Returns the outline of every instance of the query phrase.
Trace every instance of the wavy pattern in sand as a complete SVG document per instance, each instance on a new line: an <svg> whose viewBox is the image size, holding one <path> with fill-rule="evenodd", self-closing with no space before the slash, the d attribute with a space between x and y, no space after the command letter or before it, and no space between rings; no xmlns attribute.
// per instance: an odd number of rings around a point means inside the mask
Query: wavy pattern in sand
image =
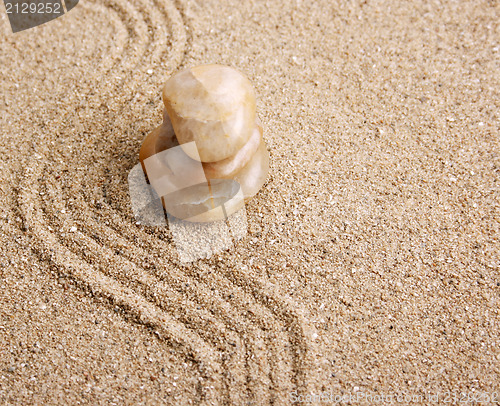
<svg viewBox="0 0 500 406"><path fill-rule="evenodd" d="M197 363L204 384L198 387L200 400L209 403L227 403L286 404L290 391L297 390L305 393L311 390L311 381L308 374L315 366L314 330L298 305L278 292L265 280L253 280L241 270L224 271L210 268L203 261L189 268L167 258L175 258L175 251L167 230L156 230L136 226L129 208L120 206L119 201L126 201L126 173L136 163L133 157L120 157L114 152L123 148L119 138L114 138L108 129L103 139L92 145L81 146L95 152L93 160L81 160L68 167L61 158L67 153L62 146L49 156L32 158L22 180L17 199L23 220L40 258L51 263L59 274L69 277L94 294L108 298L113 306L119 306L134 320L151 326L166 345L174 346L177 352ZM114 92L126 83L131 94L138 88L149 67L160 59L177 69L182 64L189 40L180 6L168 1L154 3L117 1L103 3L101 10L108 13L117 39L117 46L107 64L100 66L101 73L111 77L122 71L122 78L108 89L103 83L99 97ZM93 14L98 8L87 2L84 9ZM124 114L127 107L123 105L116 113ZM103 179L97 186L88 179ZM125 131L117 121L115 130Z"/></svg>
<svg viewBox="0 0 500 406"><path fill-rule="evenodd" d="M199 362L201 375L228 399L237 404L243 392L250 399L262 404L273 403L295 388L307 391L309 378L301 371L308 371L315 361L308 357L314 353L309 344L314 331L309 327L297 305L275 294L261 281L251 281L239 272L225 273L213 270L201 264L202 275L198 270L183 269L163 258L162 253L170 251L175 255L171 244L156 239L127 222L104 213L101 220L93 220L97 213L113 209L101 207L99 211L88 205L81 191L61 188L59 181L34 159L18 199L28 229L38 240L37 247L42 256L53 263L61 274L75 279L90 288L92 292L109 298L114 305L119 305L138 320L156 328L160 335L177 344L186 357L191 357ZM38 189L31 187L35 179L43 179ZM221 278L215 283L207 283L215 274ZM77 231L71 232L72 224L78 224ZM201 393L202 398L211 399L208 393Z"/></svg>

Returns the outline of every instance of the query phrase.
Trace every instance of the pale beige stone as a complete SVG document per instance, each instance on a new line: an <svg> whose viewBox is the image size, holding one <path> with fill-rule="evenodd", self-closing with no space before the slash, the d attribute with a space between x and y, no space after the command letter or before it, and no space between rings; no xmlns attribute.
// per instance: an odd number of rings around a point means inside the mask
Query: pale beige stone
<svg viewBox="0 0 500 406"><path fill-rule="evenodd" d="M145 173L146 171L144 164L144 160L162 151L179 145L172 126L167 114L163 114L164 119L163 123L152 131L144 140L139 153L139 159Z"/></svg>
<svg viewBox="0 0 500 406"><path fill-rule="evenodd" d="M256 194L261 189L265 182L269 169L269 153L264 142L262 140L256 152L246 166L232 178L241 185L242 190L245 200L248 200Z"/></svg>
<svg viewBox="0 0 500 406"><path fill-rule="evenodd" d="M226 179L222 180L219 179L191 186L177 191L168 195L163 198L163 203L166 210L169 214L183 220L195 222L206 222L223 220L232 214L244 207L244 199L241 187L236 181Z"/></svg>
<svg viewBox="0 0 500 406"><path fill-rule="evenodd" d="M269 154L263 139L263 128L255 112L255 94L249 81L239 72L231 68L218 65L205 65L180 72L167 81L163 91L164 104L163 123L145 138L139 156L144 172L149 167L151 184L162 198L164 206L168 213L180 219L196 222L206 222L224 219L242 208L244 203L258 192L264 183L269 169ZM191 168L200 167L201 176L197 184L189 174ZM180 161L186 168L184 172L180 167L174 168ZM181 183L184 175L189 177L184 187ZM173 153L162 153L167 150Z"/></svg>
<svg viewBox="0 0 500 406"><path fill-rule="evenodd" d="M256 104L255 93L251 84L247 78L235 69L219 65L204 65L182 71L171 77L166 83L163 90L163 100L178 140L181 145L192 141L196 142L200 157L202 162L215 162L231 157L247 143L253 132L256 115Z"/></svg>
<svg viewBox="0 0 500 406"><path fill-rule="evenodd" d="M262 134L263 130L259 120L257 120L250 138L245 145L232 156L217 162L203 163L203 167L207 178L221 179L234 177L234 175L242 169L251 159L259 147L259 146L262 141Z"/></svg>

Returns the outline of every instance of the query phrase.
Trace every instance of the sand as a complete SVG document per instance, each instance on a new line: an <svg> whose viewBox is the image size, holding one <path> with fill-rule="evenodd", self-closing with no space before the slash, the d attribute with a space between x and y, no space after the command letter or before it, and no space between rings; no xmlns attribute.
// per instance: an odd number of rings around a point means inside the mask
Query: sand
<svg viewBox="0 0 500 406"><path fill-rule="evenodd" d="M382 403L360 397L405 394L414 398L395 398L393 404L443 404L446 394L479 394L493 405L500 397L500 339L500 201L500 72L500 4L496 1L318 1L112 0L99 2L83 1L67 15L37 28L12 34L4 8L0 6L0 137L1 141L0 214L0 405L142 404L213 405L288 405L299 399L322 403L319 396L358 396L357 404ZM204 63L224 63L245 72L255 86L271 162L269 178L261 192L247 205L248 234L230 249L186 265L179 260L169 229L136 225L128 197L127 174L138 162L138 153L143 137L161 122L161 86L174 71Z"/></svg>

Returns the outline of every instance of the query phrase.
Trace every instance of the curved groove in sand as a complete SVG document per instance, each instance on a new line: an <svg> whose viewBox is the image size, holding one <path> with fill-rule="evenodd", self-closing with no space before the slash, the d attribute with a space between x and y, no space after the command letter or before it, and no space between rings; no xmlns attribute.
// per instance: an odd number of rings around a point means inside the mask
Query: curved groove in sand
<svg viewBox="0 0 500 406"><path fill-rule="evenodd" d="M289 379L298 389L302 389L305 393L309 390L311 381L307 371L314 371L315 357L314 342L311 338L315 331L313 326L309 323L298 305L289 298L285 298L272 292L272 287L265 281L258 283L242 273L236 279L233 272L225 276L218 271L212 270L231 282L231 286L227 290L232 292L237 287L249 294L245 303L252 303L252 308L258 303L274 314L274 319L280 321L272 331L277 332L281 331L282 320L286 320L292 327L287 333L291 336L282 342L287 342L277 346L276 351L280 356L269 359L272 364L271 371L279 371L275 374L271 373L272 387L288 387L293 391L293 385L283 381L283 376L291 375ZM170 246L141 230L131 223L131 218L107 203L108 197L113 195L113 191L108 192L104 189L101 195L89 194L90 188L83 187L81 191L85 197L79 202L80 206L93 198L101 198L101 208L105 213L101 220L112 219L109 225L119 235L129 239L131 243L135 246L145 240L144 249L157 251L159 256L155 259L156 263L166 249L171 253ZM292 362L292 369L287 373L288 368L283 355L283 350L290 342L293 348L290 355ZM280 339L270 340L269 347L273 348ZM102 179L108 176L102 171L98 177ZM112 185L111 179L108 180L105 185ZM199 278L195 271L192 277Z"/></svg>
<svg viewBox="0 0 500 406"><path fill-rule="evenodd" d="M20 187L19 198L19 208L24 218L25 225L33 237L37 240L36 249L60 270L63 269L64 274L84 284L95 294L101 295L107 298L143 323L154 327L159 336L176 344L189 356L195 360L204 378L212 382L214 387L219 389L220 381L213 378L222 374L220 362L205 342L198 335L194 334L181 323L167 313L148 301L143 297L114 279L99 272L60 243L53 232L49 230L37 197L39 193L38 189L32 186L30 181L38 179L42 172L41 166L33 159L29 166L31 174L25 177ZM214 397L218 391L206 391L202 394L207 400Z"/></svg>
<svg viewBox="0 0 500 406"><path fill-rule="evenodd" d="M257 398L262 400L267 390L261 386L266 386L283 393L292 389L292 371L287 372L287 359L293 359L293 355L286 349L290 344L290 340L281 321L275 320L267 307L256 302L253 296L224 279L218 283L223 283L222 291L232 292L234 298L229 305L224 299L219 302L227 309L245 303L245 311L250 310L250 320L243 318L237 331L244 336L252 333L248 329L250 324L254 323L262 326L267 333L263 333L261 329L250 335L249 355L253 354L248 364L250 383L250 393L259 394ZM114 220L109 227L102 224L110 218L108 210L104 210L105 214L102 222L93 221L92 216L98 213L94 208L89 208L85 198L79 198L80 194L77 189L71 189L72 195L67 197L55 179L50 179L50 174L44 175L46 189L42 191L48 199L52 197L51 210L56 212L62 209L67 209L62 202L62 198L71 199L73 204L77 209L70 213L75 215L74 220L79 220L99 234L99 243L104 245L89 246L84 240L85 232L76 234L67 234L66 240L75 239L71 236L77 235L81 237L73 242L71 248L84 250L79 254L89 261L103 261L100 268L105 268L109 259L105 252L106 245L110 245L108 250L113 257L112 249L127 248L122 255L144 259L151 264L155 261L161 263L163 268L168 269L171 264L160 259L148 259L150 253L128 240L134 233L138 233L138 229L127 222L121 225L126 228L117 234L111 226L117 225ZM168 285L180 290L187 290L181 285L189 283L193 298L202 298L207 290L207 282L203 282L199 289L195 289L197 282L194 278L199 278L199 274L190 278L175 270L169 270ZM218 317L225 319L227 325L233 324L238 315L233 312L227 317L219 306L214 310L214 295L207 295L206 299L202 304L214 311L218 312ZM155 281L147 271L141 271L147 275L140 275L142 286L153 286L155 282L157 286L165 285L165 279L159 275L160 281ZM149 240L146 246L150 248L157 240L153 237L146 234L132 239L136 241ZM252 342L254 337L260 337L258 346L262 347L261 351L253 350ZM156 249L161 254L168 246L160 241ZM122 283L139 279L131 272ZM272 356L269 362L263 357L267 346ZM87 247L90 253L95 250L100 253L91 258L85 252ZM93 189L82 184L81 192ZM210 290L220 290L221 286L211 286ZM127 269L130 264L124 262L121 269ZM259 362L253 362L254 356ZM90 195L87 199L98 196ZM271 369L268 364L276 367ZM270 373L270 379L265 378ZM68 240L64 245L68 247ZM119 221L121 216L116 216ZM67 224L66 230L70 229ZM56 229L60 228L58 224Z"/></svg>
<svg viewBox="0 0 500 406"><path fill-rule="evenodd" d="M233 270L226 274L214 269L210 273L216 273L231 282L231 290L238 286L252 298L251 302L259 303L273 313L275 320L286 320L292 328L289 332L290 338L287 342L292 343L292 351L293 366L290 372L292 380L296 388L306 393L312 389L312 379L309 375L310 371L315 371L315 356L316 352L313 336L316 331L314 326L307 321L306 313L301 306L290 298L285 297L278 293L273 292L274 288L265 280L256 281L243 273ZM104 191L102 195L103 204L108 210L107 217L113 212L113 221L109 226L122 236L134 236L136 243L147 238L147 246L151 247L155 246L155 239L148 234L142 232L130 223L130 219L107 203L107 196L112 194ZM271 369L279 371L280 378L272 379L277 381L283 378L283 373L287 370L286 363L278 358L276 368ZM157 250L165 249L164 241L156 240L160 246ZM282 382L279 386L286 385ZM196 277L196 271L193 276Z"/></svg>
<svg viewBox="0 0 500 406"><path fill-rule="evenodd" d="M160 47L159 51L152 54L153 58L161 59L163 53L167 53L169 57L168 62L171 66L172 71L176 70L181 65L187 49L192 39L188 34L186 28L188 24L185 17L182 12L183 7L182 4L177 4L172 1L166 1L156 0L155 3L165 19L169 20L170 35L168 39L164 44L165 49L163 51ZM162 44L165 38L160 36L159 43Z"/></svg>
<svg viewBox="0 0 500 406"><path fill-rule="evenodd" d="M122 59L124 51L129 40L128 31L124 21L121 17L119 13L112 8L107 7L100 2L80 2L79 9L79 13L91 15L88 18L94 21L106 14L107 18L107 23L106 30L111 25L111 32L110 37L114 39L114 41L109 43L105 52L103 53L110 57L101 59L99 64L94 68L98 76L102 77L108 74L118 62ZM72 13L71 16L75 15L75 17L80 16Z"/></svg>
<svg viewBox="0 0 500 406"><path fill-rule="evenodd" d="M227 370L231 383L229 397L240 395L248 380L249 388L249 396L262 401L269 392L269 388L279 389L282 393L286 389L275 380L266 377L270 374L284 373L283 365L275 371L271 371L265 352L264 338L253 340L257 337L266 337L266 331L271 331L273 336L269 350L273 358L286 360L288 337L283 332L285 326L272 322L262 322L269 318L269 310L258 304L251 307L251 320L233 310L240 303L251 303L253 298L247 296L240 300L234 300L230 303L215 292L208 294L207 285L174 270L169 270L169 279L159 276L157 280L144 268L133 262L133 258L147 258L148 252L133 245L110 227L105 226L91 218L92 212L84 200L77 198L80 194L76 193L76 205L79 215L88 227L100 235L99 244L86 234L86 230L79 230L78 234L65 233L64 245L88 261L98 265L104 270L112 261L120 264L119 268L124 270L123 274L112 276L116 278L125 277L121 282L126 285L133 282L141 284L139 288L136 284L130 287L140 291L142 295L153 301L162 308L161 298L175 299L185 307L186 314L179 318L182 322L198 332L207 341L212 341L216 337L215 345L231 353L237 352L238 356L231 356L231 364L246 363L248 372L243 375L239 374L228 366ZM44 196L52 203L45 209L50 211L50 217L57 217L57 212L64 208L60 198L65 195L54 178L45 184ZM232 285L222 291L231 291L233 296L239 296ZM53 228L58 229L62 227L68 229L69 225L52 224ZM197 310L197 304L211 310L211 312ZM116 255L115 250L127 246L123 253ZM239 335L232 338L228 332L234 331ZM223 337L226 332L225 342L220 343L218 337ZM164 261L161 267L167 269L170 264ZM233 347L227 348L228 340ZM285 387L290 390L290 381ZM210 313L216 314L215 319Z"/></svg>
<svg viewBox="0 0 500 406"><path fill-rule="evenodd" d="M269 362L265 362L265 350L260 351L248 348L249 352L258 357L258 362L253 363L251 359L247 362L249 397L262 400L266 395L272 394L273 390L284 393L294 389L290 382L293 381L296 387L305 391L307 387L308 376L297 374L297 369L310 364L304 354L310 353L310 348L303 343L309 341L307 337L301 335L305 330L306 323L300 313L290 313L289 309L295 305L276 298L264 284L248 280L246 276L240 272L239 275L232 274L224 275L222 282L229 283L227 291L239 296L240 300L234 301L231 305L245 303L247 308L254 317L254 322L266 320L265 328L272 333L267 335L256 329L250 340L270 349L273 355ZM109 207L105 212L104 219L110 220L109 214L114 213L113 220L109 226L105 226L98 222L92 220L92 215L98 213L89 207L84 198L80 199L78 190L70 189L74 196L64 196L64 192L57 188L58 183L55 179L51 179L52 182L45 182L46 189L42 192L54 199L50 202L55 210L68 209L64 204L63 197L72 199L75 210L71 211L77 218L81 217L85 224L94 227L101 228L99 243L103 238L111 246L107 247L98 244L84 233L70 234L65 244L59 246L69 250L68 241L73 240L71 249L80 249L85 246L84 242L94 244L90 251L94 248L100 253L89 258L84 250L80 255L84 257L85 262L90 261L101 261L101 268L106 268L106 261L115 256L111 251L114 247L111 241L115 241L116 247L127 247L126 253L131 246L139 257L148 255L147 251L136 246L129 239L131 235L138 234L137 229L128 222L122 220L121 216ZM155 280L146 270L139 271L134 270L124 277L126 282L136 280L144 286L152 286L155 282L172 294L172 289L162 281ZM214 309L214 298L211 294L206 299L200 303L214 311L220 319L222 313L219 304ZM250 334L254 332L248 330L248 321L243 318L239 323L238 334ZM286 354L286 346L292 346L289 355L293 363L293 368L287 373L286 357L282 356ZM288 320L292 326L293 336L288 338L288 333L283 333L284 327L281 322L283 319ZM187 283L194 286L193 279L184 276L175 288L182 289L182 284ZM197 325L197 314L193 320L184 319L182 323L194 325L198 332L202 327ZM193 297L201 297L200 293L207 289L206 285L198 289L191 288ZM21 200L25 202L39 198L35 192L30 195L24 195ZM136 241L147 240L155 240L153 236L144 233L142 237L131 239ZM160 253L169 245L157 240L156 248L160 249ZM227 324L233 323L236 315L234 313L222 317L227 319ZM145 300L155 297L155 292L145 294L143 290L141 297ZM268 383L262 386L262 379L271 374ZM172 283L182 273L178 272L174 278L169 278L168 284ZM42 227L46 222L41 212L39 222ZM123 261L123 269L130 268L130 261ZM227 309L230 304L221 299L220 304ZM137 290L137 285L123 287L130 290ZM81 191L92 190L83 183ZM167 270L171 264L165 261L161 261ZM191 314L196 314L192 303L189 308ZM278 317L269 319L268 315L270 311ZM31 176L35 183L41 174ZM115 232L114 227L122 228L121 232ZM243 385L243 376L236 380ZM235 385L234 389L241 390L241 385ZM211 322L217 325L217 319L212 318ZM234 381L236 377L233 373L230 380ZM24 210L24 217L27 218L28 211ZM219 326L217 330L221 331L225 327ZM265 386L272 390L267 392ZM199 274L193 276L199 279ZM264 334L264 340L259 340ZM90 195L95 198L100 196ZM255 306L256 299L259 303ZM265 372L260 367L264 366ZM144 244L151 247L149 243ZM101 256L104 252L108 254ZM270 368L265 366L271 364ZM80 238L75 238L76 234ZM160 288L157 292L161 292ZM252 306L248 306L252 302ZM241 360L241 356L237 357ZM229 394L229 398L233 397Z"/></svg>
<svg viewBox="0 0 500 406"><path fill-rule="evenodd" d="M105 3L107 8L114 11L119 17L124 25L127 29L128 37L128 42L124 50L126 51L119 61L119 68L124 71L128 71L134 68L141 61L148 50L148 45L152 44L152 39L148 30L148 26L145 20L145 16L138 8L140 1L134 3L122 0L112 0Z"/></svg>
<svg viewBox="0 0 500 406"><path fill-rule="evenodd" d="M218 337L229 336L229 340L235 343L235 362L244 362L245 347L241 339L225 326L207 310L206 304L199 300L189 300L182 292L184 284L189 285L190 280L177 283L166 283L160 281L126 256L116 253L117 245L127 252L128 242L108 228L86 216L92 214L78 203L79 211L85 219L85 227L93 228L93 232L114 243L106 244L99 243L88 235L85 229L81 229L77 232L68 233L68 228L60 223L54 224L58 216L53 203L62 202L56 198L63 196L60 189L53 187L51 192L47 187L43 195L51 202L42 207L46 214L45 218L52 218L50 225L54 230L67 228L65 233L53 232L64 247L87 263L92 264L96 271L116 280L124 286L132 290L150 302L173 316L187 328L206 342L206 347L213 353L224 350L229 350ZM227 374L230 370L223 360L222 370ZM237 381L235 373L231 378ZM177 306L171 305L176 302ZM177 305L182 302L182 306Z"/></svg>
<svg viewBox="0 0 500 406"><path fill-rule="evenodd" d="M246 299L246 303L252 302L258 303L274 314L276 320L286 320L292 327L290 332L291 338L286 341L296 349L292 350L293 368L290 372L291 378L297 388L301 388L305 394L310 388L310 378L307 372L314 370L315 359L314 355L316 351L312 337L316 329L308 322L304 312L299 305L289 298L286 298L272 292L272 287L265 281L258 282L240 273L239 277L235 277L234 272L224 275L216 270L209 271L218 273L232 283L230 289L232 293L237 286L250 295ZM118 212L106 203L107 194L103 192L103 206L107 207L106 217L113 213L113 221L109 226L122 236L133 236L136 243L146 238L148 247L154 247L155 238L142 232L130 223L130 219L123 218L123 213ZM279 371L279 378L277 374L271 381L275 382L282 381L283 375L287 369L285 361L279 357L272 361L278 362L273 370ZM160 252L166 248L162 241L155 240L161 245L157 248ZM283 347L287 346L282 344L281 349L275 349L283 356ZM283 381L277 386L288 386ZM274 331L280 331L280 327L275 327ZM299 354L294 357L295 353Z"/></svg>
<svg viewBox="0 0 500 406"><path fill-rule="evenodd" d="M186 51L188 38L186 31L186 24L181 13L172 1L154 1L151 8L151 2L119 0L107 0L103 2L82 2L81 12L93 14L100 11L100 16L106 16L106 24L112 23L117 35L110 38L114 41L109 47L109 57L99 61L97 68L101 79L96 85L103 94L110 94L126 85L132 93L142 85L147 69L162 67L168 62L169 69L175 70L182 61ZM108 81L103 79L107 76L113 77L114 85L110 86Z"/></svg>

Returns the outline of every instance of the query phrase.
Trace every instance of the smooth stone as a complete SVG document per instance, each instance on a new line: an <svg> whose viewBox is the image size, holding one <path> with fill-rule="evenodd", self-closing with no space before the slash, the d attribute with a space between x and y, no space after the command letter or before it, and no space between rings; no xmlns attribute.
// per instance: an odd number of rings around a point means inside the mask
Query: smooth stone
<svg viewBox="0 0 500 406"><path fill-rule="evenodd" d="M209 178L214 178L218 179L231 178L245 166L246 166L256 152L262 140L262 134L263 130L259 121L257 121L252 134L247 143L233 156L217 162L203 163L203 168L208 179Z"/></svg>
<svg viewBox="0 0 500 406"><path fill-rule="evenodd" d="M252 197L257 194L264 184L266 180L269 170L269 153L267 150L265 142L262 140L256 152L246 166L232 178L240 184L244 197L247 201Z"/></svg>
<svg viewBox="0 0 500 406"><path fill-rule="evenodd" d="M139 153L139 159L143 169L144 173L146 173L146 169L144 165L144 160L156 154L165 150L179 145L172 126L168 117L164 115L164 120L162 124L154 129L152 132L147 135L142 144Z"/></svg>
<svg viewBox="0 0 500 406"><path fill-rule="evenodd" d="M221 180L219 179L188 187L167 195L163 197L163 203L166 210L169 214L180 219L192 222L209 222L223 220L232 214L244 207L244 199L240 185L233 180L227 179Z"/></svg>
<svg viewBox="0 0 500 406"><path fill-rule="evenodd" d="M193 141L195 142L202 162L217 162L235 155L248 141L252 135L256 118L256 100L254 90L249 80L234 68L218 65L204 65L182 71L171 77L166 83L163 90L163 100L178 141L180 145Z"/></svg>

